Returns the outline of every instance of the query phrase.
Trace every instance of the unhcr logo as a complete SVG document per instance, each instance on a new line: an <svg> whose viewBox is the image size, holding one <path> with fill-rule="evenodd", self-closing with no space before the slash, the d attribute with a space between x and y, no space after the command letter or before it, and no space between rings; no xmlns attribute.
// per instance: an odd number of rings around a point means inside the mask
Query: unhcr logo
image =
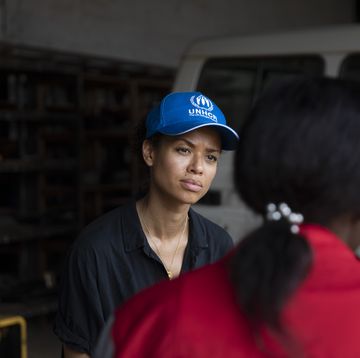
<svg viewBox="0 0 360 358"><path fill-rule="evenodd" d="M206 97L202 95L200 95L195 98L193 95L190 99L191 104L196 108L189 109L189 115L192 116L199 116L204 117L211 120L215 122L217 122L217 118L215 114L211 113L214 107L213 108L213 103Z"/></svg>
<svg viewBox="0 0 360 358"><path fill-rule="evenodd" d="M200 109L202 109L208 111L212 111L213 109L213 105L211 101L206 97L202 95L200 95L195 98L195 96L192 96L190 99L192 105Z"/></svg>
<svg viewBox="0 0 360 358"><path fill-rule="evenodd" d="M214 109L213 104L208 98L202 95L196 96L198 97L192 96L190 99L191 104L196 108L189 109L189 115L192 116L199 116L204 117L211 120L215 122L217 122L217 116L210 112Z"/></svg>

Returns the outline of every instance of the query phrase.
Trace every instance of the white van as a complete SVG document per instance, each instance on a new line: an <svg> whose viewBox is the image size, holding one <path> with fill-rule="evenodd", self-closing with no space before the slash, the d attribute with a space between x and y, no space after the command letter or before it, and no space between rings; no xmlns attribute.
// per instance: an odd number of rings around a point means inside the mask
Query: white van
<svg viewBox="0 0 360 358"><path fill-rule="evenodd" d="M239 129L246 118L246 114L254 100L269 81L273 79L300 74L319 75L349 78L360 80L360 26L351 25L347 26L264 35L228 37L208 40L195 43L185 54L177 74L174 91L199 90L215 101L224 112L228 122L234 129ZM197 207L198 211L223 226L231 234L235 241L259 223L261 219L248 210L235 193L233 183L233 153L227 152L221 158L217 176L210 191Z"/></svg>

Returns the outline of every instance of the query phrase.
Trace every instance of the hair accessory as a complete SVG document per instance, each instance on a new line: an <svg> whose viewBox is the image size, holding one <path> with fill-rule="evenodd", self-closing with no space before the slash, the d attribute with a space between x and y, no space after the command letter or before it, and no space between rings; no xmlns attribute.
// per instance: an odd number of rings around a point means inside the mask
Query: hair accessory
<svg viewBox="0 0 360 358"><path fill-rule="evenodd" d="M299 226L303 221L304 219L302 214L292 212L289 206L285 203L281 203L277 205L273 203L269 203L267 206L267 211L266 218L271 221L277 221L282 219L286 219L291 225L290 229L292 233L297 234L299 231Z"/></svg>
<svg viewBox="0 0 360 358"><path fill-rule="evenodd" d="M146 121L146 138L150 138L153 134L160 133L172 136L180 135L205 126L210 126L218 132L221 138L222 145L222 149L227 150L234 150L237 146L239 138L238 134L226 124L226 120L224 115L214 102L199 92L173 92L164 97L158 106L155 107L148 115Z"/></svg>

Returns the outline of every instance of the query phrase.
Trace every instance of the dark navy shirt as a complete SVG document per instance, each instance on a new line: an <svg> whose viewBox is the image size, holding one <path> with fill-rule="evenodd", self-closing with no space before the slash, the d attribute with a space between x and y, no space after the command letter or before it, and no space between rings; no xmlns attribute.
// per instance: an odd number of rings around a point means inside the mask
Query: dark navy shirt
<svg viewBox="0 0 360 358"><path fill-rule="evenodd" d="M140 222L136 209L135 200L125 205L105 214L85 228L73 245L68 255L60 291L58 312L55 320L54 331L63 343L74 350L81 352L92 353L101 330L107 319L120 304L144 288L168 278L165 268L158 257L150 247L142 230ZM185 272L213 262L224 256L233 246L232 239L224 229L190 209L189 214L189 238L187 247L185 251L181 273Z"/></svg>

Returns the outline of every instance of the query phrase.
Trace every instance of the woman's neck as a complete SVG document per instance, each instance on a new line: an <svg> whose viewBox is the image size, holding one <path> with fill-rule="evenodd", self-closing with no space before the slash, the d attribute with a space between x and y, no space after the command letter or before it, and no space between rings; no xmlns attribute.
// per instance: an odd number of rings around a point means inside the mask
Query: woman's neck
<svg viewBox="0 0 360 358"><path fill-rule="evenodd" d="M355 219L349 215L345 215L341 217L334 220L328 225L329 229L333 232L353 250L356 250L360 244L360 220L357 218Z"/></svg>
<svg viewBox="0 0 360 358"><path fill-rule="evenodd" d="M138 201L137 200L136 206L138 214L142 223L151 234L153 236L161 240L169 240L176 239L180 234L184 227L184 224L187 220L190 205L180 205L175 206L163 201L153 199L149 196L146 196Z"/></svg>
<svg viewBox="0 0 360 358"><path fill-rule="evenodd" d="M187 246L189 233L188 206L183 208L183 210L174 210L164 205L158 205L162 202L151 202L147 196L137 202L136 206L140 222L148 243L152 250L157 254L165 269L169 278L172 279L176 277L180 274L186 246Z"/></svg>

